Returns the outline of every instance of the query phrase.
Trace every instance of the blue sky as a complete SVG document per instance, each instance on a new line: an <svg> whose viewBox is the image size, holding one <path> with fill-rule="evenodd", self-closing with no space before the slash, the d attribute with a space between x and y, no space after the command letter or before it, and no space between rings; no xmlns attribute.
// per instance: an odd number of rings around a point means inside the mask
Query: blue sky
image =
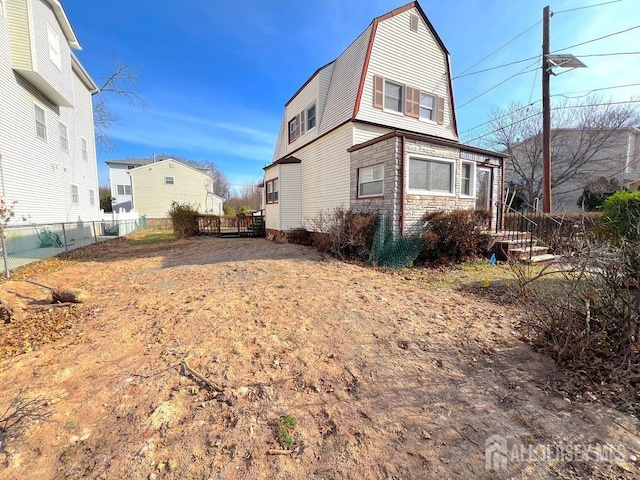
<svg viewBox="0 0 640 480"><path fill-rule="evenodd" d="M236 185L261 178L263 165L270 164L285 102L318 67L336 58L374 18L406 3L402 0L324 0L320 2L296 2L289 0L249 0L232 2L212 0L111 0L108 5L91 1L67 0L63 4L83 48L77 55L97 82L109 74L114 56L139 70L139 93L149 105L143 110L115 97L110 104L122 121L110 130L117 150L98 153L100 185L107 185L108 173L104 160L165 153L214 162ZM541 20L543 7L548 4L555 13L551 21L551 51L640 25L640 0L622 0L605 5L563 13L559 11L603 3L608 0L519 1L509 0L458 0L451 2L431 0L420 3L451 54L452 71L455 77ZM552 78L552 93L581 94L590 90L640 82L640 55L583 57L588 67ZM540 74L536 70L517 76L457 110L460 133L486 121L491 110L505 107L512 101L528 102L540 99ZM454 80L454 93L458 107L514 74L540 66L534 60ZM469 71L474 71L539 55L541 48L541 23ZM640 27L628 32L565 51L577 55L640 51ZM633 96L640 97L639 85L599 92L617 101L627 101ZM461 136L468 139L486 132L482 128Z"/></svg>

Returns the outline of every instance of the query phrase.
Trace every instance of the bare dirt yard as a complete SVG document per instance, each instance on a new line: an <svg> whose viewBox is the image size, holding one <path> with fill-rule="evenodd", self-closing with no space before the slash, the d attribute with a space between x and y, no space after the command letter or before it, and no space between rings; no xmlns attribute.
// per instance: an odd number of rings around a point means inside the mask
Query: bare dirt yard
<svg viewBox="0 0 640 480"><path fill-rule="evenodd" d="M309 248L254 239L197 238L152 244L134 237L89 247L24 269L0 286L0 297L25 307L25 318L0 325L0 416L17 399L33 408L35 421L25 422L23 436L0 435L0 479L8 479L307 479L472 479L516 478L597 479L640 478L636 454L640 451L637 419L596 402L582 403L560 394L554 386L562 378L552 362L518 339L522 313L516 305L485 294L472 268L447 273L425 270L385 272L323 258ZM49 299L49 291L23 281L26 277L53 285L69 285L89 291L89 302L71 307L37 308ZM507 469L495 472L485 470L485 440L493 434L508 438L508 452L493 457ZM0 433L9 425L0 418Z"/></svg>

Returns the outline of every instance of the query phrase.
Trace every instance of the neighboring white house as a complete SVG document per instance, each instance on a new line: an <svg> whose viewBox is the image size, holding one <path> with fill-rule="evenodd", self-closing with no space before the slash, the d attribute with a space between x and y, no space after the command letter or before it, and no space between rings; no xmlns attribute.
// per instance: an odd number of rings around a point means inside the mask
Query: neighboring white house
<svg viewBox="0 0 640 480"><path fill-rule="evenodd" d="M133 208L138 211L140 215L145 215L150 218L166 218L173 202L191 205L202 213L209 213L217 215L223 215L223 198L213 193L213 180L209 169L203 168L197 168L171 158L153 162L127 170L130 180Z"/></svg>
<svg viewBox="0 0 640 480"><path fill-rule="evenodd" d="M583 210L579 200L586 186L601 179L616 180L619 186L636 192L640 186L640 129L636 127L609 130L553 129L551 133L552 159L552 196L553 212L578 212ZM510 189L520 191L523 200L542 209L542 199L536 200L536 193L541 192L542 174L542 139L540 135L524 139L508 151L512 158L508 163L505 173L506 182Z"/></svg>
<svg viewBox="0 0 640 480"><path fill-rule="evenodd" d="M59 0L0 0L0 165L1 195L9 202L15 201L16 222L20 222L23 217L36 223L97 220L99 215L98 181L91 94L98 89L71 50L81 48Z"/></svg>
<svg viewBox="0 0 640 480"><path fill-rule="evenodd" d="M300 88L286 104L272 164L265 168L264 182L267 231L275 235L287 230L303 226L310 227L309 219L330 208L342 206L362 211L377 211L390 215L397 231L415 231L421 227L421 218L427 210L481 208L492 211L494 226L498 219L498 205L501 199L504 154L459 144L448 52L418 3L412 2L375 19L337 59L318 69Z"/></svg>

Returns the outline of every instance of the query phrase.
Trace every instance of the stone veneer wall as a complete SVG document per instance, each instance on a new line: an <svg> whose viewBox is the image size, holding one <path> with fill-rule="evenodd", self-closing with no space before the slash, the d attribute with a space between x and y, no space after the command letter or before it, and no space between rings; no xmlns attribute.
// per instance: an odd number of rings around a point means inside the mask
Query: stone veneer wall
<svg viewBox="0 0 640 480"><path fill-rule="evenodd" d="M350 169L351 173L350 191L351 197L350 207L355 211L384 213L392 216L394 229L399 230L401 210L401 164L402 150L400 137L393 137L351 153ZM437 158L455 160L455 196L417 195L405 192L404 219L404 233L418 233L422 231L422 218L425 213L440 210L449 211L457 209L475 209L475 198L460 198L461 168L461 161L475 161L480 167L486 162L488 166L499 167L500 163L499 158L488 158L483 155L469 152L459 148L442 146L411 139L405 139L405 155L404 184L408 189L408 166L410 154L416 154ZM384 175L384 196L380 197L357 199L358 180L358 169L380 164L385 164ZM498 204L501 198L502 179L500 168L493 168L492 201L492 225L495 229Z"/></svg>
<svg viewBox="0 0 640 480"><path fill-rule="evenodd" d="M376 212L390 216L392 220L394 229L399 229L400 207L400 160L401 154L399 137L393 137L369 146L351 153L350 168L351 172L350 191L350 206L352 210L363 212ZM357 198L358 188L358 169L372 166L384 163L384 193L383 197Z"/></svg>
<svg viewBox="0 0 640 480"><path fill-rule="evenodd" d="M470 209L475 208L475 198L459 198L460 186L460 150L456 148L435 145L407 138L405 146L407 167L410 154L417 154L437 158L456 160L455 171L455 196L418 195L407 193L405 197L405 209L404 228L406 233L416 233L421 231L423 224L422 217L427 212L442 210L448 211L458 209ZM405 170L405 184L408 188L408 166Z"/></svg>

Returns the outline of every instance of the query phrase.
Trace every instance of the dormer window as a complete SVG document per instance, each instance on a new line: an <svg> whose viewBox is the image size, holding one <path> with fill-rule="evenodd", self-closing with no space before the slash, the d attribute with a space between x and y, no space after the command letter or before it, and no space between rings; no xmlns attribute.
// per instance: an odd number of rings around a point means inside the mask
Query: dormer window
<svg viewBox="0 0 640 480"><path fill-rule="evenodd" d="M420 93L420 118L433 121L435 117L434 116L434 112L436 105L436 100L434 96L421 92Z"/></svg>
<svg viewBox="0 0 640 480"><path fill-rule="evenodd" d="M290 143L294 141L299 137L300 131L300 120L299 115L295 117L290 121L289 122L289 143Z"/></svg>

